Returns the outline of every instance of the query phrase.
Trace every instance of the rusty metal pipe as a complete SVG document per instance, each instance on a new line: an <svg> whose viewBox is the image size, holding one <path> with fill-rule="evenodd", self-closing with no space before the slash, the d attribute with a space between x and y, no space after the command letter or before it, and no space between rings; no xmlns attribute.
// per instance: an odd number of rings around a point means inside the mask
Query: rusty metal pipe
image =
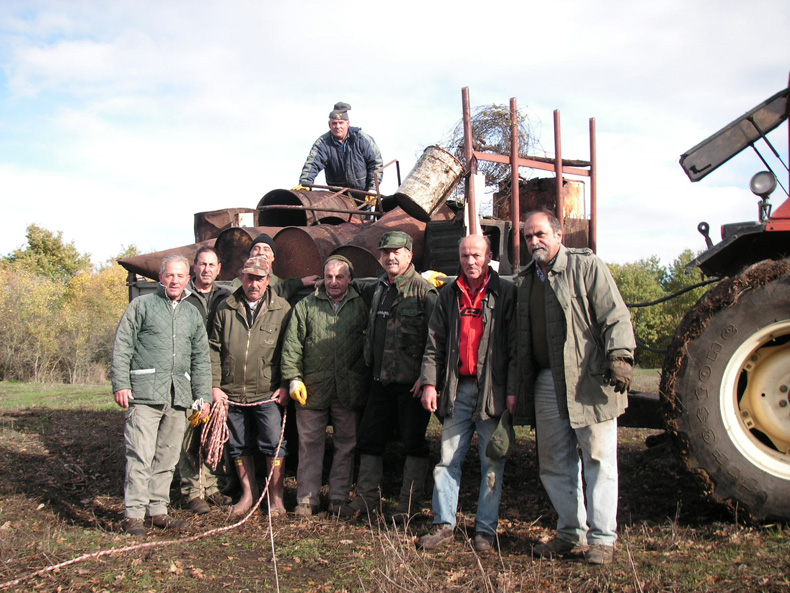
<svg viewBox="0 0 790 593"><path fill-rule="evenodd" d="M177 254L182 255L188 259L191 267L198 250L204 246L215 247L216 239L209 239L209 240L165 250L137 256L119 259L118 263L128 271L153 280L158 281L162 260L169 255Z"/></svg>
<svg viewBox="0 0 790 593"><path fill-rule="evenodd" d="M249 226L254 223L256 210L249 208L228 208L212 211L195 213L194 218L194 227L195 241L199 242L215 238L226 228L234 227Z"/></svg>

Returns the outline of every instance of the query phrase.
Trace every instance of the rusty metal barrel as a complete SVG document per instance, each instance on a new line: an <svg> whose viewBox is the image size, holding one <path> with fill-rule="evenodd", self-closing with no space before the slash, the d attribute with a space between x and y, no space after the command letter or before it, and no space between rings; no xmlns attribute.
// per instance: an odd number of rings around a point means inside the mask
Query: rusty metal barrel
<svg viewBox="0 0 790 593"><path fill-rule="evenodd" d="M218 252L220 262L222 266L218 280L231 280L239 276L244 263L249 256L250 249L255 238L264 233L269 235L273 238L282 229L278 227L262 227L231 227L221 232L217 238L215 246Z"/></svg>
<svg viewBox="0 0 790 593"><path fill-rule="evenodd" d="M357 202L346 194L328 191L314 191L277 189L269 192L262 197L257 206L257 226L264 226L288 227L293 226L310 226L316 224L338 224L350 222L362 222L362 217L355 213L358 208Z"/></svg>
<svg viewBox="0 0 790 593"><path fill-rule="evenodd" d="M343 245L333 250L332 254L342 255L351 261L355 269L355 277L375 277L381 269L378 259L378 246L382 235L387 232L397 230L402 231L410 235L413 241L413 262L417 268L421 270L424 236L426 223L409 215L402 208L398 207L381 217L378 221L364 225L352 239ZM452 211L446 206L434 214L434 220L451 220L453 216Z"/></svg>
<svg viewBox="0 0 790 593"><path fill-rule="evenodd" d="M464 170L463 164L451 154L438 146L428 146L394 195L399 205L405 212L421 221L428 222L446 200L450 193L458 183Z"/></svg>
<svg viewBox="0 0 790 593"><path fill-rule="evenodd" d="M282 278L291 277L302 277L314 274L323 275L323 263L333 250L350 240L359 233L361 225L352 223L344 223L336 225L328 225L324 224L305 227L287 227L279 231L274 238L277 254L274 264L274 273Z"/></svg>
<svg viewBox="0 0 790 593"><path fill-rule="evenodd" d="M196 242L217 238L221 231L231 227L254 226L257 213L256 209L246 208L229 208L219 210L195 213L194 218L194 232Z"/></svg>
<svg viewBox="0 0 790 593"><path fill-rule="evenodd" d="M204 246L215 246L215 239L209 240L170 249L137 256L119 259L118 263L128 271L153 280L158 280L162 260L169 255L177 254L182 255L190 262L190 270L196 254L199 249Z"/></svg>

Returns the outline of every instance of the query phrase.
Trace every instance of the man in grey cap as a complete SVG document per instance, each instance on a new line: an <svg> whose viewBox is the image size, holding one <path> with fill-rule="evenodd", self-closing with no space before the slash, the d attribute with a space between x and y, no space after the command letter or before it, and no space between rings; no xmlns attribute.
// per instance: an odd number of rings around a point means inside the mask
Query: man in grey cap
<svg viewBox="0 0 790 593"><path fill-rule="evenodd" d="M329 115L329 131L320 136L313 145L304 164L299 181L300 185L311 185L320 171L325 170L326 185L367 191L375 188L375 180L376 170L382 167L383 163L380 151L372 137L365 133L358 127L350 127L348 112L351 108L349 104L338 101ZM379 172L379 183L382 176Z"/></svg>
<svg viewBox="0 0 790 593"><path fill-rule="evenodd" d="M429 465L429 448L425 436L430 414L421 404L420 373L430 318L438 296L436 288L418 274L412 262L412 238L402 231L383 233L379 245L379 260L384 270L374 288L364 346L365 363L372 368L372 385L357 435L357 449L360 454L360 466L355 498L341 513L346 516L375 512L380 508L379 489L383 472L383 456L389 437L398 430L406 453L402 485L394 519L403 520L413 514L423 496Z"/></svg>

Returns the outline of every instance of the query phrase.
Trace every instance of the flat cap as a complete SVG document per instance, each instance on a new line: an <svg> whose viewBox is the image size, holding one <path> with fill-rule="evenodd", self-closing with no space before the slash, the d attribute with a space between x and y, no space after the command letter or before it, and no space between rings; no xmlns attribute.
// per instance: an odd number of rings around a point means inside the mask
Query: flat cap
<svg viewBox="0 0 790 593"><path fill-rule="evenodd" d="M242 270L242 273L250 274L264 277L269 275L271 271L271 264L269 260L266 256L256 256L250 258L246 261Z"/></svg>

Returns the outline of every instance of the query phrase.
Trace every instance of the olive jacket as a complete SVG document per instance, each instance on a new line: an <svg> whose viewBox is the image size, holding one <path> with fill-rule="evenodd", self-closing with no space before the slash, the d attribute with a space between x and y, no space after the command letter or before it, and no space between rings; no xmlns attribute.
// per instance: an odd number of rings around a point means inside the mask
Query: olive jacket
<svg viewBox="0 0 790 593"><path fill-rule="evenodd" d="M273 392L282 386L280 369L281 337L289 319L290 305L268 286L258 306L266 308L257 314L251 327L248 322L243 289L239 288L219 305L209 333L213 387L221 388L228 396L230 400L241 403L253 403L271 398Z"/></svg>
<svg viewBox="0 0 790 593"><path fill-rule="evenodd" d="M549 359L561 415L569 418L571 427L578 428L615 418L623 413L627 406L627 395L615 393L614 388L604 384L603 377L609 367L609 361L615 358L633 358L635 343L630 314L606 265L588 249L570 249L561 245L553 265L548 271L545 309ZM538 370L532 358L529 306L532 283L536 281L535 264L532 260L519 275L517 311L517 340L519 371L519 390L514 417L515 424L534 424L534 385Z"/></svg>

